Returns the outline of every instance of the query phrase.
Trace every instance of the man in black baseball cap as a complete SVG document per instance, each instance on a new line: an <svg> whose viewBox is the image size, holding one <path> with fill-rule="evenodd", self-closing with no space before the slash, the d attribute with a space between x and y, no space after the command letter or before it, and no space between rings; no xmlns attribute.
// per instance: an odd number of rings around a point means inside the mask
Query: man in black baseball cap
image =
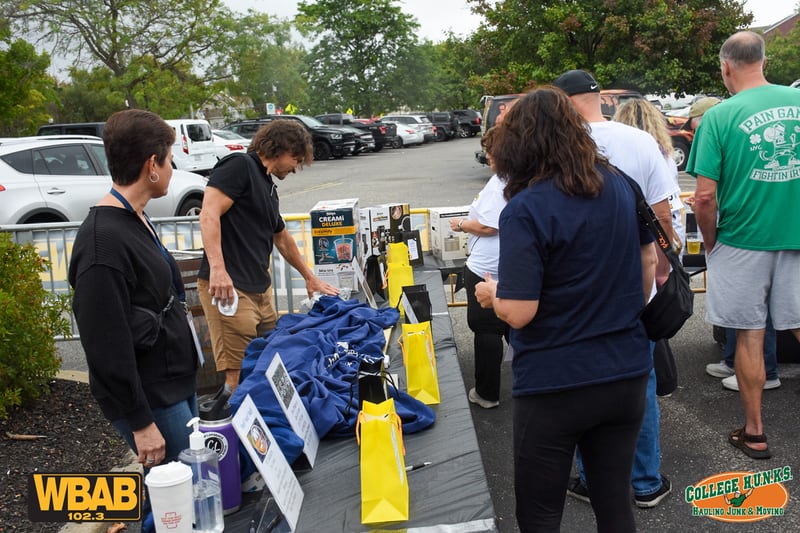
<svg viewBox="0 0 800 533"><path fill-rule="evenodd" d="M583 70L570 70L558 77L553 83L553 85L563 90L569 96L586 93L599 93L600 89L599 85L592 75Z"/></svg>
<svg viewBox="0 0 800 533"><path fill-rule="evenodd" d="M568 94L574 107L587 123L598 150L606 156L610 162L631 176L639 185L668 235L672 235L671 210L668 199L672 195L680 192L670 173L669 167L654 138L646 132L619 122L609 121L602 114L600 87L592 75L583 70L570 70L558 77L552 84ZM632 483L635 505L645 508L656 507L671 491L671 481L660 473L661 464L659 414L656 392L655 372L651 371L645 398L645 413L637 444L632 475ZM568 494L584 501L589 501L588 489L580 476L570 480ZM660 251L656 277L661 285L669 275L669 263ZM578 462L581 469L580 457Z"/></svg>

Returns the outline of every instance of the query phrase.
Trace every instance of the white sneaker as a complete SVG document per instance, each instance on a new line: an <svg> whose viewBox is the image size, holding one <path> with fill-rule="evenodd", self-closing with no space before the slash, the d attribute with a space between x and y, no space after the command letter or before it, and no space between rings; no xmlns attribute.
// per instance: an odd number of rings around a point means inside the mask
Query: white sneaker
<svg viewBox="0 0 800 533"><path fill-rule="evenodd" d="M735 372L733 368L729 367L723 360L718 363L713 363L706 365L705 369L707 374L717 378L726 378L730 376L734 376Z"/></svg>
<svg viewBox="0 0 800 533"><path fill-rule="evenodd" d="M483 399L477 392L475 388L470 388L468 395L468 400L472 403L476 404L485 409L493 408L498 406L500 402L498 401L491 401Z"/></svg>
<svg viewBox="0 0 800 533"><path fill-rule="evenodd" d="M738 381L735 375L732 375L722 380L722 384L724 388L735 391L739 391ZM778 389L781 385L779 378L771 380L766 380L763 389L765 390Z"/></svg>

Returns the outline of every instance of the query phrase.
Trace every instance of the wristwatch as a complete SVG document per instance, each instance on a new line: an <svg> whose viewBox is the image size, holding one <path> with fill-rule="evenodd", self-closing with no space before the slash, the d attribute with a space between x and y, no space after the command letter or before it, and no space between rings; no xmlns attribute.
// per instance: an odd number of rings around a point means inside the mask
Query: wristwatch
<svg viewBox="0 0 800 533"><path fill-rule="evenodd" d="M459 222L457 226L458 230L462 232L464 232L462 225L464 221L463 217Z"/></svg>

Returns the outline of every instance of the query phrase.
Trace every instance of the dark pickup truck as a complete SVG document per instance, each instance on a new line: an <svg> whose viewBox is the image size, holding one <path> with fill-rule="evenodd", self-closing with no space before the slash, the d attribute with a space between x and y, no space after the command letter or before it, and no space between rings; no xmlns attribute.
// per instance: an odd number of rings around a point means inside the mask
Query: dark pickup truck
<svg viewBox="0 0 800 533"><path fill-rule="evenodd" d="M351 115L346 113L317 114L314 118L325 124L334 126L339 125L346 125L366 131L372 134L375 144L374 152L377 152L387 145L391 146L397 134L395 124L384 123L377 121L362 122Z"/></svg>

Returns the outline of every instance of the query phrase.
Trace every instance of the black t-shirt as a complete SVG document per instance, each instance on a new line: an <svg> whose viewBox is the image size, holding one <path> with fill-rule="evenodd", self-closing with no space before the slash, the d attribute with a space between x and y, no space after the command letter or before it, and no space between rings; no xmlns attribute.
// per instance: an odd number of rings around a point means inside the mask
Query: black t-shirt
<svg viewBox="0 0 800 533"><path fill-rule="evenodd" d="M274 235L285 229L285 224L279 212L279 201L276 187L255 151L244 154L232 154L219 161L212 172L207 186L215 187L233 200L233 205L221 218L221 246L226 269L236 288L249 293L264 293L271 284L269 269ZM205 254L198 273L199 278L209 280L210 268Z"/></svg>

